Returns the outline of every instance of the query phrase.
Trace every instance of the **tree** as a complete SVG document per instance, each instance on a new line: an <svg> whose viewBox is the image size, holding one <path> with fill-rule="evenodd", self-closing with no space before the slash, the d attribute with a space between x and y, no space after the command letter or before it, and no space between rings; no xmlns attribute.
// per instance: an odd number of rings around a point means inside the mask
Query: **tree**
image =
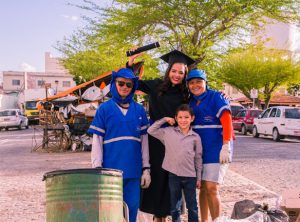
<svg viewBox="0 0 300 222"><path fill-rule="evenodd" d="M106 47L113 51L122 51L122 53L115 54L114 60L120 61L125 59L123 55L126 50L134 45L143 45L150 42L159 41L162 46L159 52L165 52L173 48L179 49L195 58L197 64L201 63L203 67L209 67L217 56L230 48L244 43L243 35L249 33L249 27L257 26L263 22L263 16L265 16L286 22L293 22L299 19L299 4L298 0L217 0L210 1L204 0L171 0L167 1L155 0L114 0L111 8L101 8L96 4L91 1L84 0L86 5L78 7L95 12L98 17L89 20L90 27L78 36L74 35L64 41L59 48L66 56L65 62L74 55L83 51L88 50L92 51L101 49L107 51ZM73 47L83 35L84 44L82 48ZM103 63L104 66L111 64L105 60L100 60L98 66ZM86 58L81 57L81 62ZM90 57L95 61L96 57ZM210 77L213 77L212 72Z"/></svg>
<svg viewBox="0 0 300 222"><path fill-rule="evenodd" d="M81 32L76 32L78 33L73 34L72 38L65 39L63 43L58 43L57 47L64 55L62 62L65 68L69 70L70 73L74 75L77 83L79 83L83 80L81 79L90 80L102 74L115 69L125 66L126 61L125 52L133 46L128 44L123 44L113 43L108 39L105 41L100 41L93 37ZM154 74L152 73L157 73L157 63L155 60L151 59L149 55L142 56L147 64L153 64L145 67L146 78Z"/></svg>
<svg viewBox="0 0 300 222"><path fill-rule="evenodd" d="M287 89L289 93L293 95L294 96L296 96L299 91L300 93L300 80L297 81L299 82L293 82L288 84L288 89Z"/></svg>
<svg viewBox="0 0 300 222"><path fill-rule="evenodd" d="M277 50L265 49L257 47L251 47L244 51L231 54L225 57L221 63L218 70L219 76L225 82L233 86L242 92L246 97L250 99L250 93L251 89L259 89L259 96L265 103L265 107L268 107L272 94L278 87L287 83L298 77L300 73L299 64L295 64L287 53L282 51Z"/></svg>

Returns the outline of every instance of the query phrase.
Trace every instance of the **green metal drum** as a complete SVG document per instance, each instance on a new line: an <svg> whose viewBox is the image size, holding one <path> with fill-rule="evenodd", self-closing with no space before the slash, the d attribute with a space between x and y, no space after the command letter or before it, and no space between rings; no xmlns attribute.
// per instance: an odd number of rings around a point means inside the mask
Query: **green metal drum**
<svg viewBox="0 0 300 222"><path fill-rule="evenodd" d="M91 169L78 169L54 171L46 173L43 178L46 182L46 221L49 222L123 222L123 201L122 178L122 172L117 170L101 168L95 168Z"/></svg>

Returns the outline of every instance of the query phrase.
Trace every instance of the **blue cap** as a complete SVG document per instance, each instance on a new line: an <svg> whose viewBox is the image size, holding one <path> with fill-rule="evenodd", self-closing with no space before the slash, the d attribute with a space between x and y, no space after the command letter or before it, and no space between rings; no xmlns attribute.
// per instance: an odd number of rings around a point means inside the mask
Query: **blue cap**
<svg viewBox="0 0 300 222"><path fill-rule="evenodd" d="M196 78L200 78L206 81L207 81L207 77L206 76L205 71L198 69L194 69L190 71L187 76L186 80L189 81L192 79Z"/></svg>

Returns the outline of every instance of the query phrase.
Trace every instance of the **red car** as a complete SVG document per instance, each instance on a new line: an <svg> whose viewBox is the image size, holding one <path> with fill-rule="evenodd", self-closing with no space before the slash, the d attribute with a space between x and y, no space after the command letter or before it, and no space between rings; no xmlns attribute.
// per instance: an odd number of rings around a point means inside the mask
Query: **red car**
<svg viewBox="0 0 300 222"><path fill-rule="evenodd" d="M236 130L240 132L244 135L247 135L247 131L248 132L252 133L253 128L253 124L254 118L257 118L262 112L262 110L256 109L246 109L239 111L236 116L233 116L232 121L234 130Z"/></svg>

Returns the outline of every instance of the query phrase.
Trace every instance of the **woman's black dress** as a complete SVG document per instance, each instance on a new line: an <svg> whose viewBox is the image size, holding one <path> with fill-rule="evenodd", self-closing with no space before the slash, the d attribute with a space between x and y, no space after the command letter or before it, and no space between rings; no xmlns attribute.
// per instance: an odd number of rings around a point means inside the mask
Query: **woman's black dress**
<svg viewBox="0 0 300 222"><path fill-rule="evenodd" d="M151 169L151 183L149 189L142 189L140 210L144 212L153 214L157 217L165 217L170 214L170 201L168 183L168 172L161 168L165 153L164 145L160 141L153 137L149 135L149 150ZM160 79L151 80L139 81L139 85L138 90L139 90L149 95L149 109L150 121L153 122L160 119L164 117L174 117L175 115L176 108L184 102L184 96L180 89L180 86L171 87L165 92L162 95L158 96L159 90L159 86L163 81Z"/></svg>

